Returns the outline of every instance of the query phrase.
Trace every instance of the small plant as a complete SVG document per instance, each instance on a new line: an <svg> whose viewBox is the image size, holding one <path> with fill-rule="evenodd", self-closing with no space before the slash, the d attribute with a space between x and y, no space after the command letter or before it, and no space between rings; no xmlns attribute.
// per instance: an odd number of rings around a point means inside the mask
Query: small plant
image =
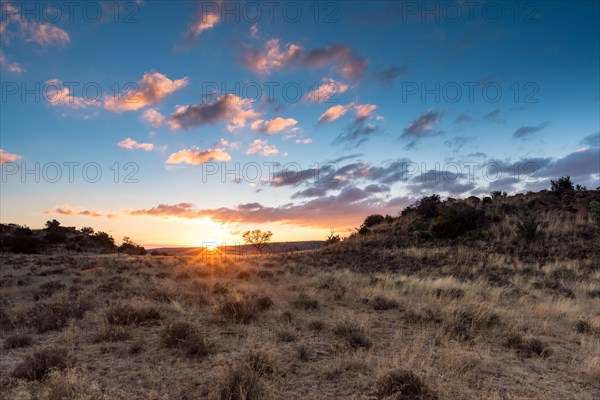
<svg viewBox="0 0 600 400"><path fill-rule="evenodd" d="M492 199L495 200L496 200L508 197L507 196L507 192L496 191L492 191L490 194Z"/></svg>
<svg viewBox="0 0 600 400"><path fill-rule="evenodd" d="M257 298L255 302L256 307L259 311L263 311L267 310L271 308L273 304L273 302L269 296L262 296L258 298Z"/></svg>
<svg viewBox="0 0 600 400"><path fill-rule="evenodd" d="M256 312L255 304L243 298L237 299L233 298L225 299L219 309L220 314L227 319L232 320L239 323L248 323L255 318Z"/></svg>
<svg viewBox="0 0 600 400"><path fill-rule="evenodd" d="M24 333L17 333L7 337L4 341L4 349L10 349L26 347L30 346L33 342L33 338L29 335Z"/></svg>
<svg viewBox="0 0 600 400"><path fill-rule="evenodd" d="M304 362L309 361L310 357L309 351L307 347L304 345L302 345L297 348L298 359Z"/></svg>
<svg viewBox="0 0 600 400"><path fill-rule="evenodd" d="M292 303L293 306L298 309L311 310L315 310L319 309L319 301L310 297L304 293L301 293Z"/></svg>
<svg viewBox="0 0 600 400"><path fill-rule="evenodd" d="M314 320L308 323L308 328L315 331L320 331L324 329L325 327L325 325L323 321L319 320Z"/></svg>
<svg viewBox="0 0 600 400"><path fill-rule="evenodd" d="M538 229L539 223L535 216L530 216L520 221L518 221L516 225L516 230L518 238L522 240L529 241L533 241L538 238L540 233Z"/></svg>
<svg viewBox="0 0 600 400"><path fill-rule="evenodd" d="M272 398L260 378L261 374L246 364L237 367L226 372L221 376L216 388L215 387L213 398L221 400L267 400Z"/></svg>
<svg viewBox="0 0 600 400"><path fill-rule="evenodd" d="M376 296L371 302L374 310L380 311L381 310L388 310L398 308L398 302L394 300L388 299L382 296Z"/></svg>
<svg viewBox="0 0 600 400"><path fill-rule="evenodd" d="M367 349L371 348L373 344L372 341L364 331L363 329L351 321L344 321L339 323L335 326L334 333L338 336L344 339L348 345L352 348L359 348L359 347Z"/></svg>
<svg viewBox="0 0 600 400"><path fill-rule="evenodd" d="M390 371L383 375L377 380L376 387L378 398L395 399L408 399L435 400L439 397L424 384L423 380L410 371L398 370Z"/></svg>
<svg viewBox="0 0 600 400"><path fill-rule="evenodd" d="M325 241L325 245L329 245L340 242L341 240L340 236L335 234L333 229L331 229L330 232Z"/></svg>
<svg viewBox="0 0 600 400"><path fill-rule="evenodd" d="M268 375L272 375L274 372L274 368L273 363L271 358L267 352L260 350L262 351L250 351L246 358L246 362L251 369L256 372L259 376Z"/></svg>
<svg viewBox="0 0 600 400"><path fill-rule="evenodd" d="M155 323L162 318L161 314L152 306L136 305L116 305L109 309L106 314L106 318L109 324L124 325L132 325L151 324Z"/></svg>
<svg viewBox="0 0 600 400"><path fill-rule="evenodd" d="M209 347L205 341L201 336L197 328L193 325L186 322L177 322L167 326L161 333L162 342L169 348L178 348L185 351L186 355L196 357L204 357L209 354Z"/></svg>
<svg viewBox="0 0 600 400"><path fill-rule="evenodd" d="M283 329L279 329L276 333L277 339L281 342L291 342L296 340L296 335L290 330L286 328L281 328Z"/></svg>
<svg viewBox="0 0 600 400"><path fill-rule="evenodd" d="M47 376L51 369L63 370L70 366L74 363L67 350L62 348L55 348L51 347L36 351L16 366L12 374L16 379L39 380L43 379Z"/></svg>
<svg viewBox="0 0 600 400"><path fill-rule="evenodd" d="M533 355L535 355L546 358L551 354L551 350L541 341L538 339L532 338L534 339L525 340L519 335L513 335L508 338L505 342L505 346L512 349L516 350L517 352L525 357L530 357Z"/></svg>

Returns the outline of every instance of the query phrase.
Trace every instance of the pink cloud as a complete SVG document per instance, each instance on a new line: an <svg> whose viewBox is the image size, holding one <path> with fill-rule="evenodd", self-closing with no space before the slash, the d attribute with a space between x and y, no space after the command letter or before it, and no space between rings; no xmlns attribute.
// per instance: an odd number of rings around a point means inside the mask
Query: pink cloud
<svg viewBox="0 0 600 400"><path fill-rule="evenodd" d="M355 113L356 121L363 121L372 117L375 115L374 113L377 107L376 105L368 104L361 105L356 103L355 101L344 106L338 105L331 107L324 112L319 118L318 123L332 122L338 119L343 116L349 111L354 111ZM383 118L377 117L378 120Z"/></svg>
<svg viewBox="0 0 600 400"><path fill-rule="evenodd" d="M238 141L229 142L223 138L221 138L218 143L218 145L224 148L229 148L233 150L234 150L238 149L241 145L242 144Z"/></svg>
<svg viewBox="0 0 600 400"><path fill-rule="evenodd" d="M332 100L335 96L340 94L346 92L349 86L343 83L330 78L323 78L322 81L323 83L313 90L308 93L304 96L304 100L316 103L323 103Z"/></svg>
<svg viewBox="0 0 600 400"><path fill-rule="evenodd" d="M13 162L22 158L22 156L21 155L8 153L4 150L0 148L0 165L2 165L9 162Z"/></svg>
<svg viewBox="0 0 600 400"><path fill-rule="evenodd" d="M278 39L271 39L265 43L265 47L261 52L249 47L245 47L242 56L242 63L249 69L260 74L268 74L274 70L290 67L299 67L312 69L321 68L332 65L334 70L340 73L346 78L354 81L360 78L367 66L368 62L359 56L346 46L341 44L335 44L327 47L323 47L306 50L294 43L289 43L282 47Z"/></svg>
<svg viewBox="0 0 600 400"><path fill-rule="evenodd" d="M21 66L20 64L15 62L13 63L9 63L6 57L0 48L0 65L5 65L6 67L9 72L17 73L21 73L25 71Z"/></svg>
<svg viewBox="0 0 600 400"><path fill-rule="evenodd" d="M126 138L117 144L119 147L127 149L141 149L147 151L151 151L155 148L154 144L150 143L140 143L130 138Z"/></svg>
<svg viewBox="0 0 600 400"><path fill-rule="evenodd" d="M112 96L105 99L104 106L107 110L114 112L119 112L137 110L146 106L154 104L161 100L167 96L184 87L188 84L188 77L176 80L172 80L160 73L156 72L144 73L142 78L137 84L137 88L128 89L116 96Z"/></svg>
<svg viewBox="0 0 600 400"><path fill-rule="evenodd" d="M62 29L47 23L43 23L23 21L23 29L25 32L25 40L29 42L34 42L38 44L50 46L55 45L64 45L70 42L70 38L66 31Z"/></svg>
<svg viewBox="0 0 600 400"><path fill-rule="evenodd" d="M278 133L290 128L293 130L297 130L298 128L291 128L296 125L298 121L292 118L284 118L278 117L271 120L264 120L260 119L255 121L251 124L251 128L260 132L271 135L272 134Z"/></svg>
<svg viewBox="0 0 600 400"><path fill-rule="evenodd" d="M162 126L166 123L166 120L164 116L158 111L155 109L152 108L145 110L142 116L144 120L145 120L150 123L153 127L158 128Z"/></svg>
<svg viewBox="0 0 600 400"><path fill-rule="evenodd" d="M64 205L55 207L56 208L42 212L42 214L47 215L57 215L74 216L78 216L93 217L98 218L104 216L100 212L92 210L76 210L67 204Z"/></svg>
<svg viewBox="0 0 600 400"><path fill-rule="evenodd" d="M279 151L275 145L269 145L265 140L259 139L255 139L245 153L249 155L254 154L258 154L266 157L271 155L275 155L279 153Z"/></svg>
<svg viewBox="0 0 600 400"><path fill-rule="evenodd" d="M52 79L45 82L46 83L44 96L50 105L54 107L59 105L74 109L79 109L100 105L97 101L75 96L70 90L70 89L64 86L60 80L56 79Z"/></svg>
<svg viewBox="0 0 600 400"><path fill-rule="evenodd" d="M343 105L337 105L331 107L324 112L319 118L318 123L330 122L334 121L338 119L344 115L352 108L351 105L341 106Z"/></svg>
<svg viewBox="0 0 600 400"><path fill-rule="evenodd" d="M221 148L210 149L202 151L197 147L195 146L190 149L184 149L170 155L165 163L170 164L179 164L198 165L212 161L227 161L231 160L231 156Z"/></svg>
<svg viewBox="0 0 600 400"><path fill-rule="evenodd" d="M233 94L220 95L214 102L205 102L197 104L178 107L170 117L168 122L172 129L189 129L193 127L209 124L213 124L220 121L228 121L227 129L231 132L236 129L244 128L248 120L258 118L261 114L252 109L252 103L250 100L241 98Z"/></svg>

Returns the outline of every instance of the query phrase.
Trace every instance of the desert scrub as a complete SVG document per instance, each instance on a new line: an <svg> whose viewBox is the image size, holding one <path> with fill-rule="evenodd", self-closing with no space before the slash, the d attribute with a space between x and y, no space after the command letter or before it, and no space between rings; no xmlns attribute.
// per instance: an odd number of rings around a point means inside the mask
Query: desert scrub
<svg viewBox="0 0 600 400"><path fill-rule="evenodd" d="M398 370L393 370L384 374L377 380L375 388L379 399L400 399L437 400L438 396L428 388L422 379L410 371Z"/></svg>
<svg viewBox="0 0 600 400"><path fill-rule="evenodd" d="M122 325L146 325L155 323L162 318L160 313L154 306L143 304L118 304L109 308L106 313L106 319L109 324Z"/></svg>
<svg viewBox="0 0 600 400"><path fill-rule="evenodd" d="M62 370L73 365L74 361L67 350L63 348L51 347L36 351L25 359L14 368L12 375L16 378L30 380L40 380L45 378L52 369Z"/></svg>
<svg viewBox="0 0 600 400"><path fill-rule="evenodd" d="M345 320L337 323L334 329L334 333L345 341L347 345L353 348L363 348L368 349L372 347L373 343L370 337L366 333L363 328L359 326L355 323L349 320Z"/></svg>
<svg viewBox="0 0 600 400"><path fill-rule="evenodd" d="M33 339L31 335L24 333L16 333L9 336L4 340L4 346L3 344L4 349L11 349L24 347L28 347L33 343Z"/></svg>

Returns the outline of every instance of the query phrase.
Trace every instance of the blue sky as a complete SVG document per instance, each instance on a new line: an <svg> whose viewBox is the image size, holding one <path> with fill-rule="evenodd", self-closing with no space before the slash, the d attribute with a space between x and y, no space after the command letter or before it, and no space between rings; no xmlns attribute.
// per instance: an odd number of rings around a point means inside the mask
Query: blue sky
<svg viewBox="0 0 600 400"><path fill-rule="evenodd" d="M275 240L321 239L332 228L343 234L359 224L366 214L395 213L421 196L436 193L452 197L482 196L495 189L513 192L544 189L552 177L570 174L576 182L593 188L600 186L599 123L599 2L593 2L446 2L277 2L273 15L263 2L194 2L140 1L76 3L2 2L0 74L2 83L0 131L2 173L1 220L38 227L52 217L66 225L91 226L150 245L196 245L211 241L232 243L240 239L239 231L256 227L273 231ZM534 176L513 175L514 168L534 165ZM73 183L68 176L70 162L75 162ZM91 182L97 169L103 173L97 182ZM322 84L318 97L308 93ZM58 167L62 177L53 180ZM218 88L209 96L206 89Z"/></svg>

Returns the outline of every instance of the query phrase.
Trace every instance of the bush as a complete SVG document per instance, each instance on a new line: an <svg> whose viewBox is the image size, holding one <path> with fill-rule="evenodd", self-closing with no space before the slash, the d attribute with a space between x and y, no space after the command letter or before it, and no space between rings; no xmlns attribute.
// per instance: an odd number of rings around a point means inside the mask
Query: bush
<svg viewBox="0 0 600 400"><path fill-rule="evenodd" d="M430 233L434 238L441 239L455 239L460 236L483 225L484 218L484 214L482 210L478 210L472 207L464 205L443 208L437 217L430 226Z"/></svg>
<svg viewBox="0 0 600 400"><path fill-rule="evenodd" d="M397 301L388 299L382 296L376 296L372 301L372 305L374 310L388 310L396 308L398 308L398 303Z"/></svg>
<svg viewBox="0 0 600 400"><path fill-rule="evenodd" d="M162 332L161 335L162 341L167 347L183 349L188 356L200 357L204 357L209 354L209 347L194 325L184 322L177 322L167 326Z"/></svg>
<svg viewBox="0 0 600 400"><path fill-rule="evenodd" d="M551 354L551 350L541 341L537 339L524 340L520 335L514 335L507 338L504 346L516 350L520 354L526 357L530 357L533 355L535 355L543 357L547 357Z"/></svg>
<svg viewBox="0 0 600 400"><path fill-rule="evenodd" d="M490 194L492 199L495 200L508 197L507 196L507 192L496 191L492 191Z"/></svg>
<svg viewBox="0 0 600 400"><path fill-rule="evenodd" d="M349 346L353 348L357 348L361 347L367 349L372 348L372 340L368 336L363 330L362 328L350 321L345 321L337 324L333 332L338 336L344 339Z"/></svg>
<svg viewBox="0 0 600 400"><path fill-rule="evenodd" d="M247 365L242 365L230 370L223 376L221 382L217 386L214 398L221 400L267 400L273 398L269 394L264 385L260 379L260 374Z"/></svg>
<svg viewBox="0 0 600 400"><path fill-rule="evenodd" d="M379 398L402 399L434 400L438 398L436 394L430 391L421 378L409 371L399 370L394 370L386 373L377 380L376 389Z"/></svg>
<svg viewBox="0 0 600 400"><path fill-rule="evenodd" d="M296 298L296 299L292 301L292 305L296 308L298 309L311 310L315 310L319 309L319 304L318 300L310 298L310 297L303 293Z"/></svg>
<svg viewBox="0 0 600 400"><path fill-rule="evenodd" d="M437 217L438 213L438 207L441 203L441 199L439 195L433 193L433 195L424 197L419 200L406 208L402 211L401 215L404 216L414 212L420 216L426 218L433 218Z"/></svg>
<svg viewBox="0 0 600 400"><path fill-rule="evenodd" d="M565 177L561 177L556 180L551 180L551 186L550 190L555 193L560 194L561 194L567 191L573 191L574 187L569 175Z"/></svg>
<svg viewBox="0 0 600 400"><path fill-rule="evenodd" d="M219 311L222 316L226 318L234 321L240 323L248 323L255 318L256 311L255 304L251 303L248 299L240 299L230 298L224 300L223 304L220 306Z"/></svg>
<svg viewBox="0 0 600 400"><path fill-rule="evenodd" d="M105 317L110 324L123 325L136 325L154 323L162 318L161 314L155 308L150 306L116 305L109 309Z"/></svg>
<svg viewBox="0 0 600 400"><path fill-rule="evenodd" d="M35 352L15 367L12 374L16 379L39 380L43 379L47 376L51 369L63 370L71 366L74 362L69 355L67 350L62 348L46 348Z"/></svg>
<svg viewBox="0 0 600 400"><path fill-rule="evenodd" d="M7 337L4 341L4 349L10 349L26 347L30 346L33 342L33 338L29 335L24 333L17 333Z"/></svg>
<svg viewBox="0 0 600 400"><path fill-rule="evenodd" d="M521 221L517 222L516 227L517 237L522 240L528 241L532 241L536 239L539 235L539 229L538 231L539 223L535 216L529 216Z"/></svg>

